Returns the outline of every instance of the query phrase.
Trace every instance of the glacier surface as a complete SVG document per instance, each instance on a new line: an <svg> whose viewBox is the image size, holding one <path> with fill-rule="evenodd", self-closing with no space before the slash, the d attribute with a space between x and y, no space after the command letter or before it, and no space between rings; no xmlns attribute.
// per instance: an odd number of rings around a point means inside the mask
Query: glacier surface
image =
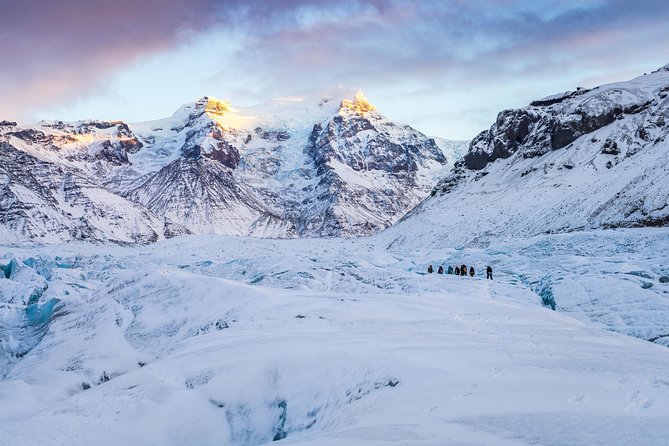
<svg viewBox="0 0 669 446"><path fill-rule="evenodd" d="M279 441L286 444L634 445L665 445L669 434L669 350L666 343L669 285L659 280L668 274L669 229L628 229L541 236L474 249L432 248L395 244L384 234L369 238L276 240L207 236L182 236L141 247L78 243L0 249L0 276L2 361L0 365L0 445L253 445ZM426 273L427 265L473 264L479 273L475 278ZM495 281L485 280L481 274L488 263L494 267ZM557 312L541 304L550 293Z"/></svg>

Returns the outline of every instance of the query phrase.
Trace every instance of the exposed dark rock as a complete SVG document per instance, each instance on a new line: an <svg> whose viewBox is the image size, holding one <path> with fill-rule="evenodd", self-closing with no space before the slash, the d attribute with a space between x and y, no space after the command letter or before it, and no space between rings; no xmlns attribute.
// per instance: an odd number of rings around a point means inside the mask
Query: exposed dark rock
<svg viewBox="0 0 669 446"><path fill-rule="evenodd" d="M464 157L466 168L478 171L494 160L508 158L518 151L524 159L542 156L551 151L562 149L583 136L610 124L624 115L641 113L651 105L653 101L641 100L620 105L615 99L620 92L616 90L602 91L584 100L582 96L592 90L583 89L553 98L532 102L530 106L522 109L501 111L494 124L490 129L479 134L471 143L469 152ZM573 101L585 101L568 113L563 110Z"/></svg>
<svg viewBox="0 0 669 446"><path fill-rule="evenodd" d="M271 141L285 141L291 138L289 133L284 130L278 130L280 131L272 130L264 130L260 127L254 128L254 133L264 140Z"/></svg>
<svg viewBox="0 0 669 446"><path fill-rule="evenodd" d="M531 106L540 107L548 106L552 105L557 104L566 100L586 93L592 90L589 89L578 87L576 91L567 92L562 95L557 96L545 99L532 101L530 104Z"/></svg>
<svg viewBox="0 0 669 446"><path fill-rule="evenodd" d="M11 135L30 143L39 144L47 144L51 143L52 139L50 136L48 136L43 132L33 129L25 129L9 133Z"/></svg>
<svg viewBox="0 0 669 446"><path fill-rule="evenodd" d="M602 148L601 153L609 155L618 155L620 154L620 150L616 142L610 139L607 139L604 144Z"/></svg>

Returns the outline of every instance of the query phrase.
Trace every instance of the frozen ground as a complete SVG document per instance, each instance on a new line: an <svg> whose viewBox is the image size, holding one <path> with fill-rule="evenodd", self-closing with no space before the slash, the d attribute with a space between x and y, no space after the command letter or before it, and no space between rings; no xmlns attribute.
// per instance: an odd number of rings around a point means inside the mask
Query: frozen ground
<svg viewBox="0 0 669 446"><path fill-rule="evenodd" d="M669 445L669 351L667 347L669 285L659 280L668 275L669 229L594 232L546 236L477 250L429 249L429 243L388 247L383 236L353 240L269 240L204 236L178 238L139 248L77 244L43 247L2 247L0 251L0 341L0 445L253 445L279 440L284 444L549 445ZM496 281L424 274L427 264L474 264L480 271L489 262L495 269Z"/></svg>

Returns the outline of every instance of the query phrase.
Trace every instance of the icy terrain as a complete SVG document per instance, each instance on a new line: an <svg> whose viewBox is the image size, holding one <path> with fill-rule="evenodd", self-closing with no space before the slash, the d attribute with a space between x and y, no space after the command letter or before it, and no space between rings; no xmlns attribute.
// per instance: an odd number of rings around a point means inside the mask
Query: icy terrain
<svg viewBox="0 0 669 446"><path fill-rule="evenodd" d="M142 247L78 244L45 247L7 246L0 250L0 277L2 358L0 364L0 445L256 445L278 440L290 444L644 445L667 445L669 436L669 351L666 347L669 290L668 229L633 229L544 236L477 249L455 249L422 243L389 246L386 234L362 239L269 240L212 236L183 236ZM473 264L480 273L474 278L424 273L428 265ZM488 263L494 267L495 281L486 281L480 274Z"/></svg>

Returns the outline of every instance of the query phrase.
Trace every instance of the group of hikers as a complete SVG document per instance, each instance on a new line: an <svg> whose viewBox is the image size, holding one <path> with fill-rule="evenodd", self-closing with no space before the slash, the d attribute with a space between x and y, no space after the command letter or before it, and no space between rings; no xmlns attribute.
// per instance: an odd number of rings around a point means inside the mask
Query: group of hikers
<svg viewBox="0 0 669 446"><path fill-rule="evenodd" d="M448 266L447 274L452 274L460 276L467 276L468 273L471 277L475 277L475 270L473 266L470 266L468 271L466 264L461 264L463 265L452 267L454 266ZM486 279L493 279L492 273L492 269L489 265L486 268ZM444 268L440 265L437 270L437 274L444 274ZM434 271L433 266L430 264L428 268L428 273L433 273Z"/></svg>

